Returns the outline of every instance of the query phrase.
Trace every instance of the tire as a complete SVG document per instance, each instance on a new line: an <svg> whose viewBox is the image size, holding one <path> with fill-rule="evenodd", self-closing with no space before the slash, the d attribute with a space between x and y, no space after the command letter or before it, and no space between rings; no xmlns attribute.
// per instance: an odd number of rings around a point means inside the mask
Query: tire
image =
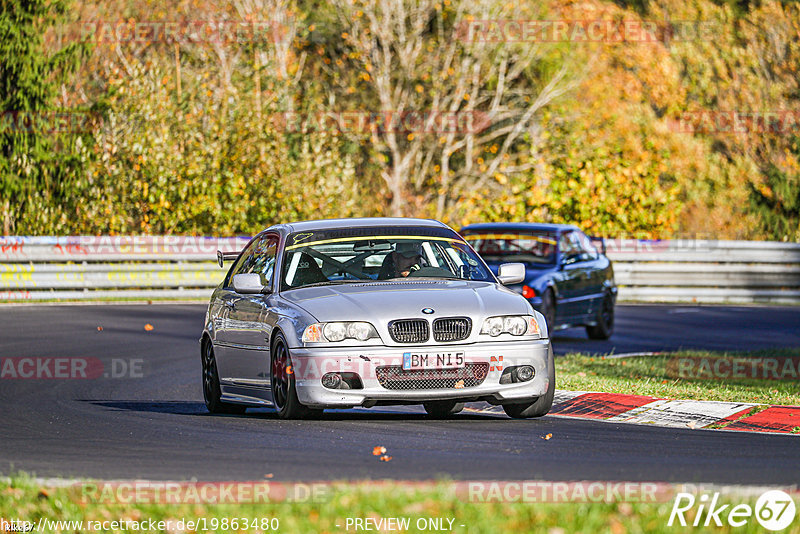
<svg viewBox="0 0 800 534"><path fill-rule="evenodd" d="M554 293L552 289L548 288L545 292L542 298L542 308L541 312L545 319L549 335L553 335L551 334L555 321L555 315L556 309Z"/></svg>
<svg viewBox="0 0 800 534"><path fill-rule="evenodd" d="M555 388L555 375L554 356L552 350L552 345L548 350L548 373L551 378L547 391L544 395L534 399L533 402L527 403L504 404L503 408L505 412L509 417L517 419L540 417L546 415L550 410L553 403Z"/></svg>
<svg viewBox="0 0 800 534"><path fill-rule="evenodd" d="M288 345L282 333L278 332L272 344L271 353L270 377L274 406L279 417L283 419L295 419L306 418L320 415L323 410L309 408L301 404L297 396L295 376L292 370L291 357Z"/></svg>
<svg viewBox="0 0 800 534"><path fill-rule="evenodd" d="M219 376L216 364L212 342L208 339L202 346L202 370L203 392L205 404L209 412L213 414L243 414L246 410L246 406L222 402L221 400L221 390L219 382Z"/></svg>
<svg viewBox="0 0 800 534"><path fill-rule="evenodd" d="M601 305L598 309L596 319L596 325L586 327L588 337L592 339L603 340L609 339L613 333L614 329L614 303L610 294L606 294L603 298Z"/></svg>
<svg viewBox="0 0 800 534"><path fill-rule="evenodd" d="M422 403L428 415L434 418L446 418L452 415L454 415L462 411L465 405L463 402L445 400L443 401L433 401Z"/></svg>

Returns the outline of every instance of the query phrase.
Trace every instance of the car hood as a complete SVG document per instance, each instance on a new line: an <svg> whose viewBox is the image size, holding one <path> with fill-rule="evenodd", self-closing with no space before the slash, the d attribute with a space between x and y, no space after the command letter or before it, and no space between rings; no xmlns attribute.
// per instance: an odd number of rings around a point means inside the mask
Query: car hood
<svg viewBox="0 0 800 534"><path fill-rule="evenodd" d="M421 280L407 282L401 281L347 284L297 289L282 293L282 297L307 311L321 322L346 320L355 321L389 321L395 319L421 317L423 308L431 308L435 311L430 317L457 316L467 316L474 319L493 315L522 314L530 313L529 304L518 294L494 283L453 280Z"/></svg>

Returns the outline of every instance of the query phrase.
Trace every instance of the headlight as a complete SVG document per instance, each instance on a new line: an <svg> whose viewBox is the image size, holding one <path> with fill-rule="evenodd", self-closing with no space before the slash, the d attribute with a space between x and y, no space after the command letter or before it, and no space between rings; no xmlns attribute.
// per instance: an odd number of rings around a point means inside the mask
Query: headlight
<svg viewBox="0 0 800 534"><path fill-rule="evenodd" d="M328 323L317 323L307 326L303 333L302 340L304 343L329 342L338 342L347 339L354 339L360 341L365 341L369 339L379 337L373 325L367 322L332 322Z"/></svg>
<svg viewBox="0 0 800 534"><path fill-rule="evenodd" d="M525 334L527 329L527 323L525 319L521 317L517 316L508 316L503 319L503 331L511 334L517 336Z"/></svg>
<svg viewBox="0 0 800 534"><path fill-rule="evenodd" d="M335 342L341 341L346 338L347 330L347 326L345 323L337 322L325 324L323 328L323 335L328 341Z"/></svg>
<svg viewBox="0 0 800 534"><path fill-rule="evenodd" d="M323 325L319 323L315 323L308 326L304 331L302 336L302 340L304 343L311 342L320 342L325 340L322 329Z"/></svg>
<svg viewBox="0 0 800 534"><path fill-rule="evenodd" d="M346 333L346 337L362 341L366 341L372 337L377 337L374 327L370 323L360 322L347 323Z"/></svg>
<svg viewBox="0 0 800 534"><path fill-rule="evenodd" d="M514 336L531 335L540 336L540 329L535 317L527 315L516 315L514 316L497 316L487 318L484 322L480 333L494 337L496 337L504 333L510 334Z"/></svg>

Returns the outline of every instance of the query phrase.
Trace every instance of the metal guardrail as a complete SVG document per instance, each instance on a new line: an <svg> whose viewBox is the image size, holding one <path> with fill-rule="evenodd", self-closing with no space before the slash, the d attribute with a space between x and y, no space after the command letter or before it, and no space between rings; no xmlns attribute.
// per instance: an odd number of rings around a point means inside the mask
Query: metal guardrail
<svg viewBox="0 0 800 534"><path fill-rule="evenodd" d="M118 299L206 299L210 294L210 289L219 284L225 273L216 263L217 250L241 250L249 240L249 236L225 238L178 236L98 236L62 237L13 237L0 237L0 301L85 300Z"/></svg>
<svg viewBox="0 0 800 534"><path fill-rule="evenodd" d="M85 300L118 299L205 299L226 273L214 262L217 250L239 250L249 241L247 237L222 238L173 236L21 237L0 237L0 301ZM717 303L736 302L800 303L800 243L692 240L651 241L627 239L606 239L607 254L613 260L620 301Z"/></svg>
<svg viewBox="0 0 800 534"><path fill-rule="evenodd" d="M620 287L619 296L620 301L722 303L753 303L800 304L800 243L745 241L682 240L660 241L610 239L606 241L608 257L614 262L615 280Z"/></svg>

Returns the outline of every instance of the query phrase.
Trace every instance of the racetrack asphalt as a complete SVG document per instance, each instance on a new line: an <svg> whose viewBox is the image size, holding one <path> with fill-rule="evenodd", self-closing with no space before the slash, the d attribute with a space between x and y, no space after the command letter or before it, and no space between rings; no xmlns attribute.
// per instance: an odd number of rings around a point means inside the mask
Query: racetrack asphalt
<svg viewBox="0 0 800 534"><path fill-rule="evenodd" d="M0 359L24 357L96 357L107 371L140 359L141 377L83 379L0 379L0 474L23 471L39 476L191 480L258 480L271 473L275 480L392 479L474 479L629 480L734 484L800 484L797 437L638 426L549 416L536 420L512 420L500 415L463 413L447 421L430 420L417 407L379 408L327 412L320 420L282 421L268 409L250 410L246 416L214 416L207 413L202 401L198 339L202 325L204 305L159 304L155 305L39 306L1 306ZM689 348L736 350L800 345L800 307L695 307L619 305L617 309L617 334L608 342L590 341L580 328L557 332L553 339L557 354L569 351L606 352L656 351ZM386 446L392 462L380 462L371 452L375 445Z"/></svg>

